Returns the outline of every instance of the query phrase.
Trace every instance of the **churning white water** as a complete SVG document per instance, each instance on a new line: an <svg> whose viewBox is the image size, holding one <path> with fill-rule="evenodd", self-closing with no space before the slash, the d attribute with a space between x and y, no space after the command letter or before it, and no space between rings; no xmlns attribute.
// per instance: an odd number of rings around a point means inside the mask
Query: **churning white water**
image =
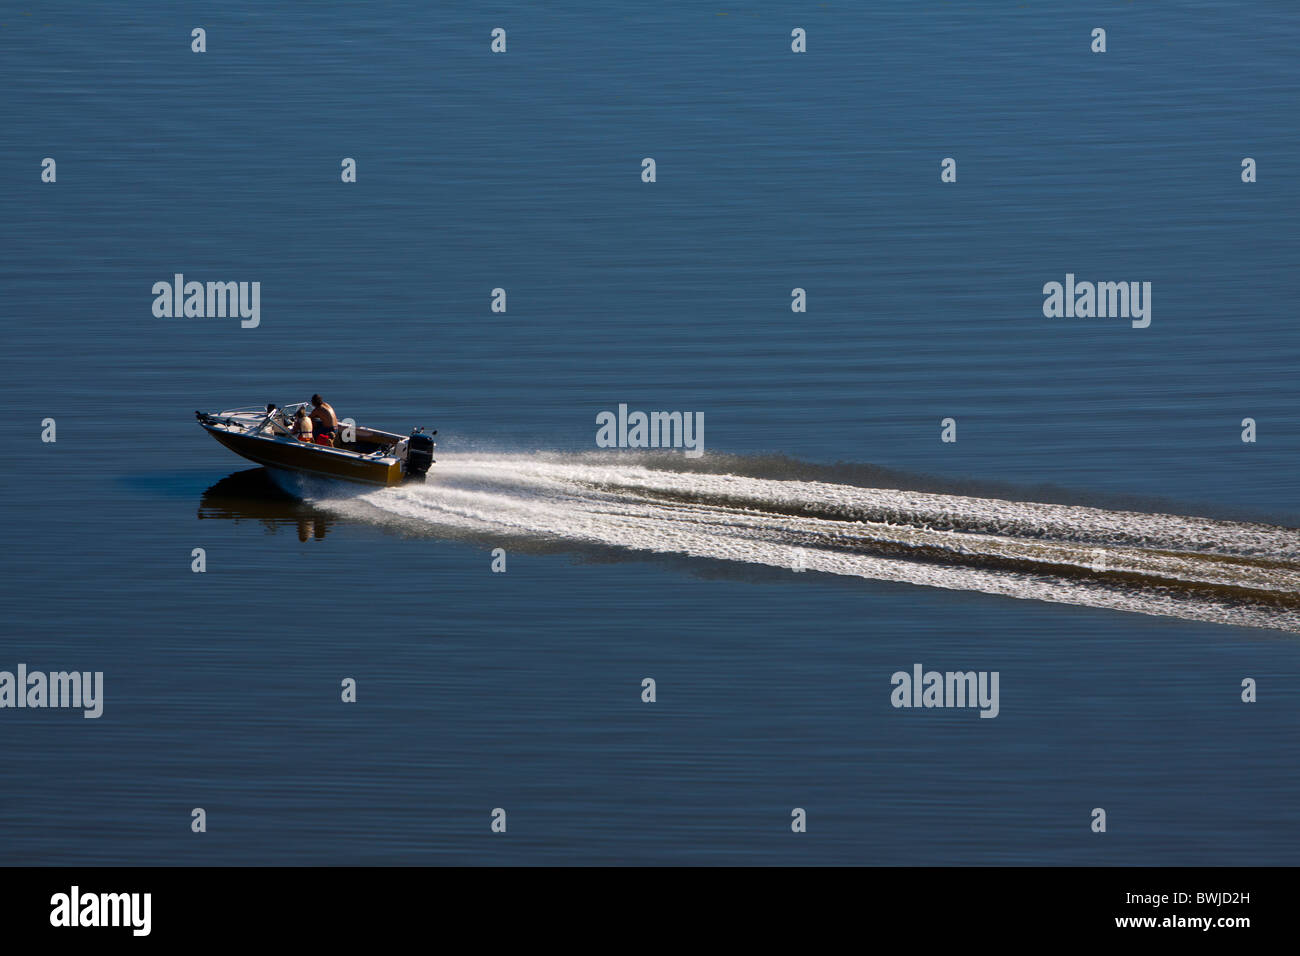
<svg viewBox="0 0 1300 956"><path fill-rule="evenodd" d="M318 505L357 517L465 537L530 539L695 557L1056 602L1300 632L1300 531L1261 524L866 487L825 481L787 480L681 470L603 455L478 453L441 458L426 483L343 495L335 489L307 493Z"/></svg>

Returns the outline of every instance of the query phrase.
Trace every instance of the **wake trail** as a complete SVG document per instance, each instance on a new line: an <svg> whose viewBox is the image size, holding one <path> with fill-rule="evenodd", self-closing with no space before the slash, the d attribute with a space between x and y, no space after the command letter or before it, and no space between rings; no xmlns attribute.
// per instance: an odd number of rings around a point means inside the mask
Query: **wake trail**
<svg viewBox="0 0 1300 956"><path fill-rule="evenodd" d="M425 485L410 484L349 497L311 496L322 506L358 517L460 536L513 537L785 568L1220 623L1300 631L1300 530L1263 524L859 486L829 482L688 471L584 455L472 454L441 459Z"/></svg>

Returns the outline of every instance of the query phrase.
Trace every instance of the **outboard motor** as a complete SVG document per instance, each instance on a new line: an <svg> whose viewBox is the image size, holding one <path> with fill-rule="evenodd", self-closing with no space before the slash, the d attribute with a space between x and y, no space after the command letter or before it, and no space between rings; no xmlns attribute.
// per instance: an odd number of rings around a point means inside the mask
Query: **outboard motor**
<svg viewBox="0 0 1300 956"><path fill-rule="evenodd" d="M426 435L420 427L414 430L408 438L408 446L406 460L406 476L410 479L423 480L430 467L434 462L433 451L436 446L432 436L437 434L436 430Z"/></svg>

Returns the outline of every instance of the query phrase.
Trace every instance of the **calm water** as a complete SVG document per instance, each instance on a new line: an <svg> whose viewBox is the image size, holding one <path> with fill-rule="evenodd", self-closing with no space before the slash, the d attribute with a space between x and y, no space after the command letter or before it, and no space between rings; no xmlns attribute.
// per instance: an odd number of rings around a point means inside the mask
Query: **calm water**
<svg viewBox="0 0 1300 956"><path fill-rule="evenodd" d="M567 6L561 13L522 3L448 12L424 4L319 6L306 13L238 2L214 11L9 5L0 15L4 459L0 460L0 668L103 670L106 701L99 721L60 710L0 710L0 863L1296 863L1300 650L1295 633L832 573L793 574L749 550L714 548L744 516L730 513L706 548L650 541L680 533L679 510L632 518L525 484L534 450L583 481L601 409L701 410L714 471L936 490L1298 526L1297 136L1296 13L1293 4L1090 5L930 3ZM289 499L195 427L192 410L303 400L315 390L368 425L438 427L442 474L413 497ZM1001 673L1001 715L890 707L890 674L916 664ZM1070 272L1082 279L1151 281L1153 322L1043 318L1041 287ZM153 317L151 286L179 272L192 279L261 282L261 321ZM469 461L498 462L509 486L450 514ZM939 160L957 158L958 182L939 183ZM508 30L508 53L488 53L494 26ZM1094 26L1108 29L1108 53L1088 52ZM492 808L508 810L508 834L489 833ZM789 52L793 27L808 30L808 54ZM1240 182L1242 157L1258 160L1259 183ZM790 833L791 808L808 810L808 833ZM191 808L207 809L208 833L190 833ZM1092 807L1108 811L1108 833L1089 832ZM357 679L358 703L338 701L343 677ZM1240 703L1242 678L1258 681L1259 703ZM357 159L358 182L339 182L342 157ZM958 420L958 442L939 441L940 419ZM508 573L490 573L495 546L508 548ZM508 290L508 313L488 310L494 287ZM807 289L808 313L790 312L792 288ZM194 26L207 29L207 53L189 51ZM658 182L640 182L642 158L656 158ZM45 156L57 159L57 183L39 182ZM57 443L39 441L43 418L57 420ZM1239 440L1244 417L1257 420L1258 442ZM657 680L657 703L639 700L645 676ZM207 573L190 572L195 547L206 549Z"/></svg>

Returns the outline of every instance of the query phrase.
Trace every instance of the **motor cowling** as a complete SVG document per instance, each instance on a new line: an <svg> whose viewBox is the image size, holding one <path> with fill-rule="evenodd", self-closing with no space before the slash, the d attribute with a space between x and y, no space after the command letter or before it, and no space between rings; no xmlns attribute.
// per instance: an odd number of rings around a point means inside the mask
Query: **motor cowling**
<svg viewBox="0 0 1300 956"><path fill-rule="evenodd" d="M423 479L434 462L433 451L436 446L431 434L427 434L417 430L409 435L406 462L406 473L407 477Z"/></svg>

